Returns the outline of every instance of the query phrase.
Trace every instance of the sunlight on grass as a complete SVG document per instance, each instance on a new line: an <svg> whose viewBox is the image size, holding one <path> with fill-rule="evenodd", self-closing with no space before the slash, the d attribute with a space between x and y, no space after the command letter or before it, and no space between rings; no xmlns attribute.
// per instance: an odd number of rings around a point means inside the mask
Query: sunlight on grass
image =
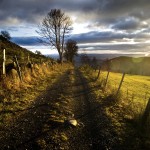
<svg viewBox="0 0 150 150"><path fill-rule="evenodd" d="M44 63L40 65L36 65L32 73L30 69L25 69L23 73L22 71L23 81L21 82L19 78L16 78L17 74L14 75L16 75L14 79L12 76L7 76L6 79L1 82L0 87L1 95L5 97L5 99L1 100L0 103L0 111L3 112L3 117L1 114L0 117L0 123L3 120L7 120L9 121L12 117L14 112L23 110L29 108L35 100L41 93L45 91L47 87L51 86L64 72L69 69L72 69L73 66L70 64L65 63L61 65L62 64L56 64L52 66L49 66Z"/></svg>
<svg viewBox="0 0 150 150"><path fill-rule="evenodd" d="M122 84L121 91L121 93L124 98L132 101L132 103L136 103L137 104L141 107L145 108L147 102L149 97L150 97L150 77L146 76L134 75L126 74L124 80ZM113 89L111 90L117 91L118 88L122 77L122 74L120 73L116 73L110 72L108 79L108 83L107 85L108 89ZM102 71L100 75L100 79L98 80L106 79L107 73L106 71ZM127 101L125 102L130 102L128 101Z"/></svg>

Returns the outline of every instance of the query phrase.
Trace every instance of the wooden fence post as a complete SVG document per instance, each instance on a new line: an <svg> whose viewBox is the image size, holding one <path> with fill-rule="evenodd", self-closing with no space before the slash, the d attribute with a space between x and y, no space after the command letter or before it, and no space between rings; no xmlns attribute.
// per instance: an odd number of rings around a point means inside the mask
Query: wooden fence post
<svg viewBox="0 0 150 150"><path fill-rule="evenodd" d="M6 74L6 70L5 63L6 59L5 54L5 48L3 51L3 76L7 75Z"/></svg>
<svg viewBox="0 0 150 150"><path fill-rule="evenodd" d="M30 62L30 58L29 53L27 58L28 64Z"/></svg>
<svg viewBox="0 0 150 150"><path fill-rule="evenodd" d="M15 62L17 66L17 70L20 80L22 81L21 69L18 62L16 55L15 56Z"/></svg>
<svg viewBox="0 0 150 150"><path fill-rule="evenodd" d="M150 97L147 104L147 105L142 117L141 125L143 128L143 130L146 126L146 124L148 120L150 113Z"/></svg>
<svg viewBox="0 0 150 150"><path fill-rule="evenodd" d="M99 71L96 79L97 81L100 75L101 69L101 67L99 67L99 69Z"/></svg>
<svg viewBox="0 0 150 150"><path fill-rule="evenodd" d="M108 71L105 83L104 90L107 84L110 71L108 69Z"/></svg>
<svg viewBox="0 0 150 150"><path fill-rule="evenodd" d="M118 95L122 85L125 75L125 73L123 73L122 78L119 85L116 95Z"/></svg>

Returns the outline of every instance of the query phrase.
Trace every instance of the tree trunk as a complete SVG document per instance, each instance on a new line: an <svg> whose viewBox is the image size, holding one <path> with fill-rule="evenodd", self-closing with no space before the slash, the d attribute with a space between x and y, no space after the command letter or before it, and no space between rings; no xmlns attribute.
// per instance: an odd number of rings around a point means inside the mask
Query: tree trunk
<svg viewBox="0 0 150 150"><path fill-rule="evenodd" d="M63 61L62 53L59 53L59 58L61 65Z"/></svg>

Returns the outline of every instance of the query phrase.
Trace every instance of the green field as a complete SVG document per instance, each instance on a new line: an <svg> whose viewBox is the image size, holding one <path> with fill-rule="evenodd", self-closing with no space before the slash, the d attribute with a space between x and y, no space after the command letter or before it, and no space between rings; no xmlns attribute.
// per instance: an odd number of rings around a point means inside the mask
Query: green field
<svg viewBox="0 0 150 150"><path fill-rule="evenodd" d="M135 103L140 105L140 106L144 108L147 102L150 97L150 76L146 76L134 75L126 74L124 78L124 80L122 84L121 91L121 95L123 99L127 99L131 101L135 104ZM123 74L119 73L110 72L109 75L108 80L107 89L110 89L116 92L119 86L122 76L122 75ZM98 79L99 81L104 80L106 79L107 73L106 71L101 71L101 73L99 79ZM95 74L96 77L98 70Z"/></svg>

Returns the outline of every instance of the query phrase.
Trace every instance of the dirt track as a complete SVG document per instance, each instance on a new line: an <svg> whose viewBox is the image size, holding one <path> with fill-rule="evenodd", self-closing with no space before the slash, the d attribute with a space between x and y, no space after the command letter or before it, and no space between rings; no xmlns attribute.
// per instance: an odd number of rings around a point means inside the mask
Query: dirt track
<svg viewBox="0 0 150 150"><path fill-rule="evenodd" d="M8 126L6 126L0 129L0 144L1 150L6 149L17 149L21 150L26 149L47 149L51 150L53 149L60 150L58 149L71 150L98 150L117 149L116 144L119 142L115 133L111 125L111 120L106 116L105 111L103 106L106 105L101 99L97 98L92 89L97 88L95 89L99 90L94 80L87 80L79 70L66 71L51 87L50 87L36 99L30 108L25 110L15 117L13 122ZM72 127L64 122L70 118L76 119L78 123L77 127Z"/></svg>

